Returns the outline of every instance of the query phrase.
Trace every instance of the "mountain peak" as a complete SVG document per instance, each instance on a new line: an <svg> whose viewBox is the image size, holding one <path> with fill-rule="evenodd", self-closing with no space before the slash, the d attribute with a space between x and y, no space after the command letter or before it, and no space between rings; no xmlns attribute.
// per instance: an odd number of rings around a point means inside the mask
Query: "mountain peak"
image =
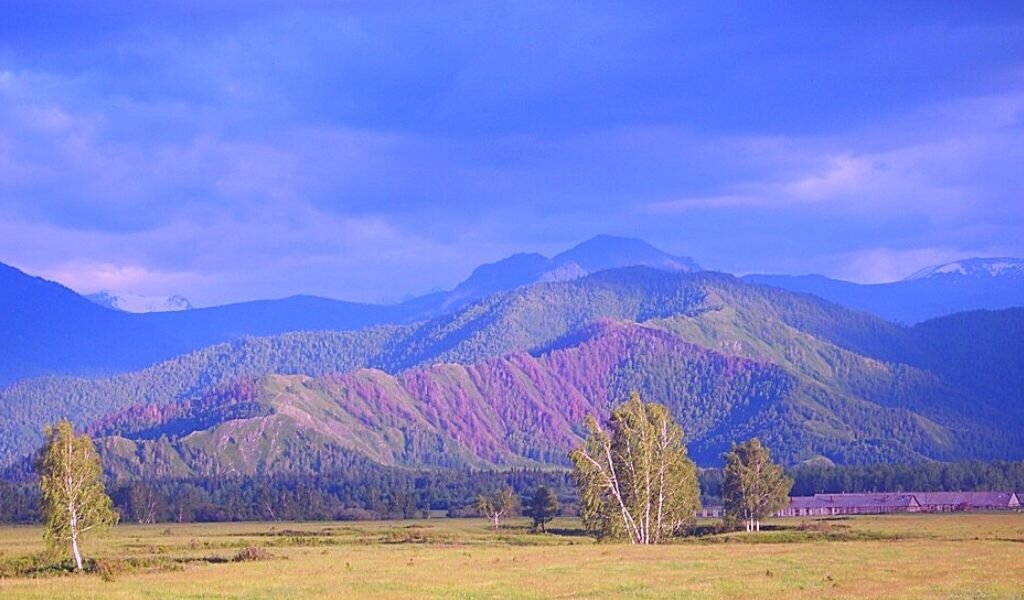
<svg viewBox="0 0 1024 600"><path fill-rule="evenodd" d="M184 297L179 295L163 296L148 296L118 293L108 290L102 290L96 293L84 296L89 300L97 304L111 309L135 313L164 312L186 310L193 308L190 302Z"/></svg>
<svg viewBox="0 0 1024 600"><path fill-rule="evenodd" d="M918 271L906 278L907 281L939 277L960 277L983 278L1012 277L1024 277L1024 259L1008 257L994 257L992 258L971 258L926 268Z"/></svg>
<svg viewBox="0 0 1024 600"><path fill-rule="evenodd" d="M569 281L598 271L633 266L644 266L671 272L697 272L701 269L691 258L674 256L659 249L642 240L608 235L598 235L552 258L534 253L520 253L492 263L481 265L444 300L444 304L448 309L497 292L509 291L525 285L542 282Z"/></svg>
<svg viewBox="0 0 1024 600"><path fill-rule="evenodd" d="M613 268L639 265L648 266L664 270L688 272L701 270L694 260L688 257L673 256L640 239L613 236L602 234L581 243L569 250L556 256L551 260L560 265L574 263L587 273Z"/></svg>
<svg viewBox="0 0 1024 600"><path fill-rule="evenodd" d="M533 253L517 253L493 263L482 264L475 269L469 278L459 284L454 291L456 298L466 295L474 297L511 289L537 281L549 266L549 259L539 254Z"/></svg>

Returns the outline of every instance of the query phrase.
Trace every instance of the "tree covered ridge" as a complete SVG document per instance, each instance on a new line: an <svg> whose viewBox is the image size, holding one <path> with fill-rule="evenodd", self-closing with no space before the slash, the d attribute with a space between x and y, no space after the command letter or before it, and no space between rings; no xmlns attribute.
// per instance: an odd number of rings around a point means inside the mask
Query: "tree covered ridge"
<svg viewBox="0 0 1024 600"><path fill-rule="evenodd" d="M180 436L152 423L148 416L162 413L155 407L133 407L112 421L129 423L135 415L147 415L140 426L117 429L123 435L101 443L115 465L128 457L157 450L187 454L202 451L223 456L221 469L242 472L280 472L298 468L276 452L301 433L311 456L328 448L345 448L383 464L423 467L565 465L565 453L579 438L579 424L590 414L608 414L622 389L641 388L659 397L671 397L674 409L697 434L728 429L727 422L736 415L743 419L767 405L781 403L794 384L776 367L716 353L689 344L666 332L635 325L619 324L577 347L552 351L538 357L521 353L468 366L445 364L413 369L395 377L374 369L314 378L273 376L263 380L257 395L266 409L248 419L226 420L207 431L184 430ZM245 457L222 451L236 443L230 440L245 440L249 450L260 450ZM215 411L238 404L223 400L191 404ZM708 457L720 452L714 444L700 449ZM168 431L166 438L153 440L152 431ZM176 422L178 411L170 411L167 422ZM288 450L302 451L298 444Z"/></svg>
<svg viewBox="0 0 1024 600"><path fill-rule="evenodd" d="M880 407L861 400L831 397L817 385L803 381L775 365L718 353L687 343L669 332L644 326L605 323L589 341L536 356L521 353L468 366L445 364L413 369L396 376L372 369L320 377L278 376L247 380L212 390L205 399L168 405L137 405L102 420L91 430L103 435L98 442L109 469L119 476L209 476L228 473L257 475L310 474L338 468L356 454L379 464L425 468L496 468L518 466L565 465L565 451L580 441L580 425L588 415L608 415L617 400L635 389L667 405L687 431L691 454L703 464L714 464L736 436L768 430L766 438L785 462L792 463L824 456L841 462L877 462L918 459L947 452L946 439L966 434L947 431L908 412ZM816 430L834 422L863 438L848 442Z"/></svg>
<svg viewBox="0 0 1024 600"><path fill-rule="evenodd" d="M788 463L822 456L837 462L878 462L932 458L1014 458L1022 455L1021 408L972 389L968 377L996 379L1020 362L1020 348L993 329L1024 321L1020 312L1009 311L996 323L959 316L908 329L807 296L741 282L722 273L670 274L640 267L602 272L577 281L540 284L487 298L456 312L414 325L377 327L348 332L303 332L217 345L135 373L104 379L50 378L19 383L0 392L0 460L7 462L32 450L39 423L69 416L79 424L94 424L102 432L126 434L117 445L125 459L162 447L169 472L205 472L220 463L271 471L291 464L316 465L313 455L334 456L342 449L361 452L384 463L428 466L557 464L581 432L575 427L586 411L604 415L633 388L669 407L691 437L691 454L703 464L711 464L732 441L758 435ZM266 388L265 375L274 374L308 375L295 381L293 392L278 396L261 392L245 403L217 392L249 379ZM940 350L979 336L996 336L1011 353L998 361L984 361L967 352L949 356ZM218 457L215 441L220 434L258 436L274 431L279 445ZM187 444L175 428L201 427ZM213 407L220 402L243 412L217 414ZM134 430L111 428L116 420L137 423ZM342 432L350 442L336 446ZM153 431L141 436L141 422Z"/></svg>

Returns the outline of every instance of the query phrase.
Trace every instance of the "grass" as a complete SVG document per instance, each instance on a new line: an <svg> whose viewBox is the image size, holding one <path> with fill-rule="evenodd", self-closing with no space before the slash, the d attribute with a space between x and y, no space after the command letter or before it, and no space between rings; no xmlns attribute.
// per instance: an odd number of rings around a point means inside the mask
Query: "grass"
<svg viewBox="0 0 1024 600"><path fill-rule="evenodd" d="M458 519L369 523L265 523L125 525L87 543L84 550L96 563L94 574L61 576L40 554L43 548L39 527L0 527L0 582L0 598L590 598L619 597L652 598L822 598L1024 598L1024 513L1002 514L898 515L841 519L779 520L761 534L734 533L705 535L662 546L644 548L615 543L599 543L581 534L575 521L563 518L552 524L558 534L531 534L520 520L495 534L484 520Z"/></svg>

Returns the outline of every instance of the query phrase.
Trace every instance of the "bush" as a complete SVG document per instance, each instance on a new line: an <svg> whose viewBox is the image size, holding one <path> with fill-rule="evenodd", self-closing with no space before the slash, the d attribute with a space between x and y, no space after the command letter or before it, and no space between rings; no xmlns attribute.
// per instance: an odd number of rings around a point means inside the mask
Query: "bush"
<svg viewBox="0 0 1024 600"><path fill-rule="evenodd" d="M51 554L45 553L12 557L0 560L0 579L18 577L36 577L60 575L65 575L74 572L74 565L68 560L56 560Z"/></svg>
<svg viewBox="0 0 1024 600"><path fill-rule="evenodd" d="M243 548L235 555L233 559L235 562L258 561L274 559L274 555L264 548L260 546L250 545Z"/></svg>
<svg viewBox="0 0 1024 600"><path fill-rule="evenodd" d="M99 575L102 580L106 582L111 582L116 580L116 578L130 572L128 565L124 561L113 559L97 559L94 564L91 570Z"/></svg>

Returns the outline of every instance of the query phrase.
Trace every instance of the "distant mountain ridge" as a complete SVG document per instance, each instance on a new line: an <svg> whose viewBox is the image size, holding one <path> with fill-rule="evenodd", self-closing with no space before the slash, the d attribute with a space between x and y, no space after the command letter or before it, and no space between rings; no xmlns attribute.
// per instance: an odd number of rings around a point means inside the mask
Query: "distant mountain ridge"
<svg viewBox="0 0 1024 600"><path fill-rule="evenodd" d="M148 296L119 293L108 290L102 290L96 293L84 295L86 298L101 306L130 313L166 312L188 310L193 308L188 299L180 295L162 296Z"/></svg>
<svg viewBox="0 0 1024 600"><path fill-rule="evenodd" d="M306 472L325 462L358 459L388 466L446 468L563 465L566 445L578 439L581 411L604 413L633 389L668 406L686 427L695 457L712 463L731 440L759 435L786 461L872 462L1024 457L1024 308L956 313L907 328L849 304L875 302L874 308L917 310L928 299L941 311L954 299L971 308L990 297L1006 302L1021 281L997 261L976 277L955 269L885 286L865 286L818 277L788 278L783 282L825 288L813 295L700 269L692 260L668 255L640 241L600 237L552 258L525 254L480 267L459 287L386 307L305 296L167 313L132 314L100 307L60 285L0 266L0 378L0 448L0 467L28 456L40 441L40 425L66 416L101 435L100 446L122 475L143 476L158 459L174 474ZM820 298L838 288L848 306Z"/></svg>
<svg viewBox="0 0 1024 600"><path fill-rule="evenodd" d="M993 278L1011 277L1024 279L1024 259L1004 257L1005 258L975 258L962 260L922 269L909 276L904 280L908 281L940 277Z"/></svg>
<svg viewBox="0 0 1024 600"><path fill-rule="evenodd" d="M452 291L434 293L393 305L376 305L302 296L172 312L131 314L86 304L86 300L66 287L26 275L11 267L0 265L0 332L0 387L22 378L49 375L103 375L133 370L193 350L254 335L265 336L295 331L360 329L385 324L407 324L451 313L487 297L537 283L573 280L594 272L621 266L646 266L670 272L695 272L701 268L690 258L670 255L638 239L598 236L551 258L536 254L521 254L479 267ZM815 295L853 309L867 311L894 322L911 324L961 311L1024 306L1024 277L1020 276L1021 259L968 259L924 270L907 280L890 284L862 285L816 276L749 275L743 280Z"/></svg>
<svg viewBox="0 0 1024 600"><path fill-rule="evenodd" d="M1012 258L973 258L925 268L900 281L878 284L861 284L833 279L820 275L765 275L755 274L744 276L744 280L814 295L850 308L866 311L894 322L912 324L960 312L982 309L995 310L1024 306L1024 259Z"/></svg>
<svg viewBox="0 0 1024 600"><path fill-rule="evenodd" d="M598 271L630 266L644 266L671 272L694 272L702 270L692 258L670 255L641 240L604 235L599 235L551 258L538 254L516 254L497 262L482 265L443 299L442 306L447 309L457 308L491 294L512 290L525 285L543 282L572 280Z"/></svg>
<svg viewBox="0 0 1024 600"><path fill-rule="evenodd" d="M439 292L392 305L367 304L300 295L281 299L252 301L200 309L136 314L105 309L63 286L32 277L12 267L0 264L0 308L9 308L0 314L0 387L24 377L47 375L104 375L133 370L182 353L249 336L265 336L297 331L322 330L352 330L379 325L412 323L451 312L484 298L537 282L572 279L599 270L624 266L646 266L673 271L697 270L692 259L669 255L640 240L600 235L550 259L537 255L516 255L505 260L479 267L469 278L450 292ZM56 340L67 341L55 350ZM51 314L68 316L53 320Z"/></svg>
<svg viewBox="0 0 1024 600"><path fill-rule="evenodd" d="M101 442L125 474L142 474L140 457L159 458L180 472L265 472L309 468L331 457L357 453L383 464L448 467L562 464L566 442L576 439L582 410L602 412L636 388L649 400L667 403L686 426L695 455L709 463L731 440L761 435L787 463L823 458L841 463L1024 457L1024 380L1015 375L1024 354L1024 308L992 313L966 313L907 328L806 295L749 283L720 273L670 273L640 266L603 271L571 281L538 283L483 299L458 311L415 324L371 327L360 331L295 333L219 344L140 371L105 379L50 378L25 381L0 391L0 464L25 454L39 441L39 425L66 415L106 436ZM174 407L193 402L184 414Z"/></svg>
<svg viewBox="0 0 1024 600"><path fill-rule="evenodd" d="M26 274L12 267L0 263L0 386L23 377L32 377L58 373L74 373L84 375L99 375L140 368L189 349L170 339L160 330L134 315L101 307L62 285Z"/></svg>

